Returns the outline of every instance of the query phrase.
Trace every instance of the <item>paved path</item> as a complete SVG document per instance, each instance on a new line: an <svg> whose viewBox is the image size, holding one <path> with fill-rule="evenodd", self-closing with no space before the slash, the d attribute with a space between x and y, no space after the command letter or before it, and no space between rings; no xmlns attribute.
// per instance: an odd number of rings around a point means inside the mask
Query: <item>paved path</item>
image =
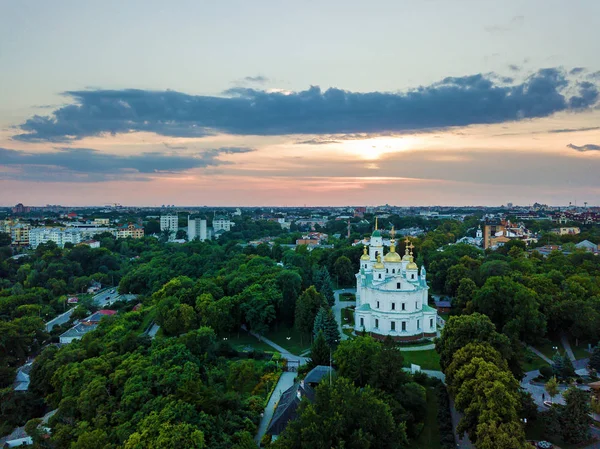
<svg viewBox="0 0 600 449"><path fill-rule="evenodd" d="M260 336L253 331L249 331L250 335L251 335L280 352L283 357L290 361L298 361L301 366L306 363L308 359L307 357L304 357L293 354L286 349L280 346L272 341L268 339L263 336Z"/></svg>
<svg viewBox="0 0 600 449"><path fill-rule="evenodd" d="M564 333L561 336L561 342L564 348L566 353L569 357L573 363L576 359L569 342L567 337Z"/></svg>
<svg viewBox="0 0 600 449"><path fill-rule="evenodd" d="M343 331L342 326L341 309L355 305L357 303L354 301L340 301L340 293L351 293L356 294L356 288L350 288L348 289L340 289L334 291L335 303L332 309L336 320L338 324L338 329L342 340L345 340L349 338Z"/></svg>
<svg viewBox="0 0 600 449"><path fill-rule="evenodd" d="M284 372L280 377L278 382L273 392L265 409L259 425L257 434L255 438L255 442L260 445L260 441L266 432L271 420L278 402L284 392L293 385L296 374L295 372Z"/></svg>
<svg viewBox="0 0 600 449"><path fill-rule="evenodd" d="M435 349L435 345L436 344L432 343L430 344L418 346L411 346L403 347L401 344L398 348L399 350L403 352L420 351L430 350Z"/></svg>
<svg viewBox="0 0 600 449"><path fill-rule="evenodd" d="M543 353L532 346L530 345L526 345L526 346L530 351L534 353L539 357L549 364L552 365L552 360L543 354Z"/></svg>
<svg viewBox="0 0 600 449"><path fill-rule="evenodd" d="M69 321L72 313L74 309L71 309L46 323L46 331L49 332L54 328L52 327L56 326L61 325Z"/></svg>
<svg viewBox="0 0 600 449"><path fill-rule="evenodd" d="M450 398L450 408L452 420L453 427L453 431L455 435L455 440L457 444L457 448L464 449L474 449L473 445L466 434L462 435L462 437L458 435L456 430L458 425L458 423L461 418L461 414L455 409L454 402L452 398Z"/></svg>

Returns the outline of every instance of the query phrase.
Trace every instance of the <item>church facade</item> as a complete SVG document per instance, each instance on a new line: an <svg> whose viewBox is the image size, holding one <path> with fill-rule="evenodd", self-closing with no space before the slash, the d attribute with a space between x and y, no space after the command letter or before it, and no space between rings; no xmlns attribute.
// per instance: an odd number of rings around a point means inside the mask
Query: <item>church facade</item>
<svg viewBox="0 0 600 449"><path fill-rule="evenodd" d="M437 332L437 311L428 305L428 289L425 269L422 265L421 270L413 260L412 246L407 237L405 255L401 257L396 251L393 228L389 252L384 255L383 239L376 225L368 246L364 246L364 252L361 257L359 271L356 275L357 282L355 320L355 330L357 334L370 335L381 340L388 336L397 341L414 341L436 337Z"/></svg>

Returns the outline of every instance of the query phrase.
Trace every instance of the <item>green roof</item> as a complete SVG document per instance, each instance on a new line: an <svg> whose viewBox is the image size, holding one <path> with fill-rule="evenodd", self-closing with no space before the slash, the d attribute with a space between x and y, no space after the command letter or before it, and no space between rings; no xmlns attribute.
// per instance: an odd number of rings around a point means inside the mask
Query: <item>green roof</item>
<svg viewBox="0 0 600 449"><path fill-rule="evenodd" d="M379 230L375 230L372 235L372 237L381 237L381 234Z"/></svg>

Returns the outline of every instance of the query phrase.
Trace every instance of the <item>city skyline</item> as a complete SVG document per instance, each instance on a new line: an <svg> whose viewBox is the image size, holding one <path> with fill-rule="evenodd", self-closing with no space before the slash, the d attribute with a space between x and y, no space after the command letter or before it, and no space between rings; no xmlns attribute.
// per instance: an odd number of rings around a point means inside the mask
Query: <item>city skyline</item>
<svg viewBox="0 0 600 449"><path fill-rule="evenodd" d="M0 79L6 88L0 95L0 204L132 205L282 206L405 205L490 205L545 203L551 205L600 204L600 114L599 105L600 58L592 31L600 26L600 4L588 0L570 6L558 1L507 2L483 7L475 2L375 2L367 8L360 2L344 2L281 4L269 1L251 5L240 1L216 5L182 1L168 9L162 2L57 2L50 5L39 2L7 5L0 20L0 60L4 66Z"/></svg>

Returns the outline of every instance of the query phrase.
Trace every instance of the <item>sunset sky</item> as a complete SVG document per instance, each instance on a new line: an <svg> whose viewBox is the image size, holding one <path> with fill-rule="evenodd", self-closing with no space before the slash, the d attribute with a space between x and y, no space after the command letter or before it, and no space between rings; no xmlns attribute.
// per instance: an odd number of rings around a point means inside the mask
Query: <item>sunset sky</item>
<svg viewBox="0 0 600 449"><path fill-rule="evenodd" d="M600 1L506 0L496 2L461 0L282 1L258 0L188 1L120 0L2 2L0 10L0 205L27 204L101 205L111 203L151 206L165 204L243 206L282 205L483 205L585 202L600 205L600 43Z"/></svg>

